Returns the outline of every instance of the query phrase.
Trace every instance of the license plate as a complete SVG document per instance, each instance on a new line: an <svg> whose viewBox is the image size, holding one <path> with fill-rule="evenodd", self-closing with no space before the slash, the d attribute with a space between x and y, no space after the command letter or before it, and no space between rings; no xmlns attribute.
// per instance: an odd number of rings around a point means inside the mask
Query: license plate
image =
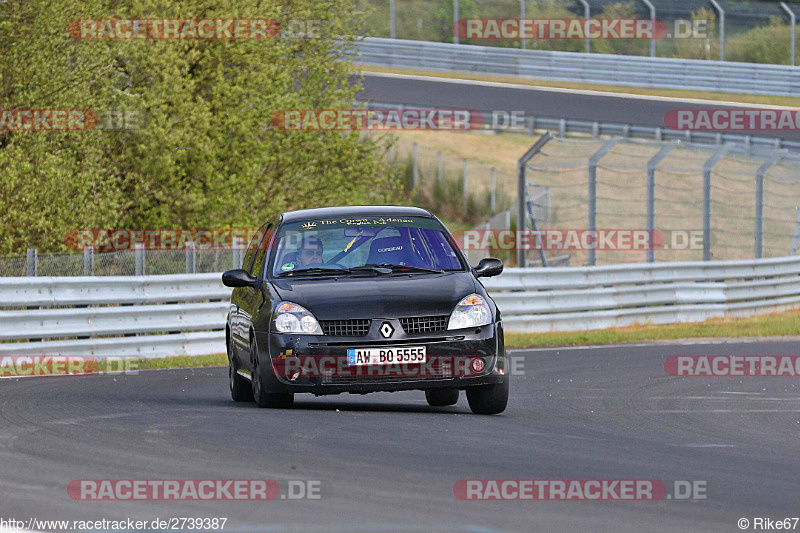
<svg viewBox="0 0 800 533"><path fill-rule="evenodd" d="M401 347L383 347L356 349L347 349L348 365L360 366L373 365L381 365L403 363L426 363L426 346L403 346Z"/></svg>

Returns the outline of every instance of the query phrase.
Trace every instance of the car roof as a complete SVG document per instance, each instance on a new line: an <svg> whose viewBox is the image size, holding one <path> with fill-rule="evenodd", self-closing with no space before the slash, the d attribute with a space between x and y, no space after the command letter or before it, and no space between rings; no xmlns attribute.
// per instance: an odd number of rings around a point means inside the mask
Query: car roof
<svg viewBox="0 0 800 533"><path fill-rule="evenodd" d="M311 218L328 218L344 216L356 217L365 216L417 216L432 217L431 213L425 209L407 206L378 205L376 206L340 206L309 209L290 211L283 213L283 222L292 222L310 219Z"/></svg>

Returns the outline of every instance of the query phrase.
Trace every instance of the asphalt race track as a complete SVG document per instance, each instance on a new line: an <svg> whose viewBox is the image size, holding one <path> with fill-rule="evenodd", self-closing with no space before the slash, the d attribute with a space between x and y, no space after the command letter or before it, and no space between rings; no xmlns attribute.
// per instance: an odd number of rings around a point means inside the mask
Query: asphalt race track
<svg viewBox="0 0 800 533"><path fill-rule="evenodd" d="M763 107L751 104L742 104L737 106L709 104L703 101L572 90L439 78L363 73L363 88L357 96L359 100L433 108L515 111L523 111L525 116L530 116L632 124L641 126L664 127L664 117L667 111L674 109L733 109ZM737 134L790 139L800 140L800 131L782 131L750 132L736 131ZM726 100L736 102L737 94L726 95Z"/></svg>
<svg viewBox="0 0 800 533"><path fill-rule="evenodd" d="M800 477L800 378L683 378L667 376L663 364L668 355L797 355L800 342L776 342L641 346L513 351L520 372L513 376L509 409L499 416L470 415L463 392L456 407L428 408L421 391L324 397L298 396L294 410L267 410L229 400L226 368L143 371L135 374L0 379L0 507L3 517L82 520L187 517L228 517L225 532L290 531L632 531L738 531L737 519L758 517L781 518L800 516L798 484ZM321 481L321 499L256 502L75 501L68 496L66 486L75 479L260 479ZM665 482L669 492L674 480L707 481L707 499L644 501L461 501L454 497L453 486L460 479L657 479Z"/></svg>

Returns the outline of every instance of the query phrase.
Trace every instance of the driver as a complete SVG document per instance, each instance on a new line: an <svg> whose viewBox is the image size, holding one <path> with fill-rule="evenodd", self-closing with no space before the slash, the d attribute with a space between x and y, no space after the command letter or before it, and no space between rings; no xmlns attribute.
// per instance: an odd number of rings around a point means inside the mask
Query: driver
<svg viewBox="0 0 800 533"><path fill-rule="evenodd" d="M313 236L309 236L303 238L299 244L297 250L297 262L299 268L305 268L315 264L322 264L323 246L322 241L317 237Z"/></svg>

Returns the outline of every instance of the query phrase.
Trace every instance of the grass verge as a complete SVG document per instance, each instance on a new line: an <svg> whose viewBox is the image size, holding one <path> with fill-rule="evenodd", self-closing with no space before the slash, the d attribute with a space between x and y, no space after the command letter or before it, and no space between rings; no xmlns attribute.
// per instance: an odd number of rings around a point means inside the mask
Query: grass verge
<svg viewBox="0 0 800 533"><path fill-rule="evenodd" d="M203 367L227 366L227 354L214 354L216 355L192 356L178 356L158 358L154 358L124 359L124 363L118 360L112 361L98 358L98 372L118 372L122 370L121 366L125 365L125 369L132 370Z"/></svg>
<svg viewBox="0 0 800 533"><path fill-rule="evenodd" d="M596 91L614 93L687 99L696 99L729 102L795 107L800 105L800 98L776 96L733 93L721 93L709 91L698 91L675 89L624 86L604 84L574 82L511 76L469 73L465 72L446 72L356 64L356 69L363 72L388 73L493 82L526 85L541 87Z"/></svg>
<svg viewBox="0 0 800 533"><path fill-rule="evenodd" d="M651 325L590 331L541 333L522 334L518 333L505 333L505 344L509 347L548 346L571 346L632 343L646 341L669 340L700 338L728 338L793 336L800 335L800 309L786 312L739 319L713 319L703 322L687 324Z"/></svg>

